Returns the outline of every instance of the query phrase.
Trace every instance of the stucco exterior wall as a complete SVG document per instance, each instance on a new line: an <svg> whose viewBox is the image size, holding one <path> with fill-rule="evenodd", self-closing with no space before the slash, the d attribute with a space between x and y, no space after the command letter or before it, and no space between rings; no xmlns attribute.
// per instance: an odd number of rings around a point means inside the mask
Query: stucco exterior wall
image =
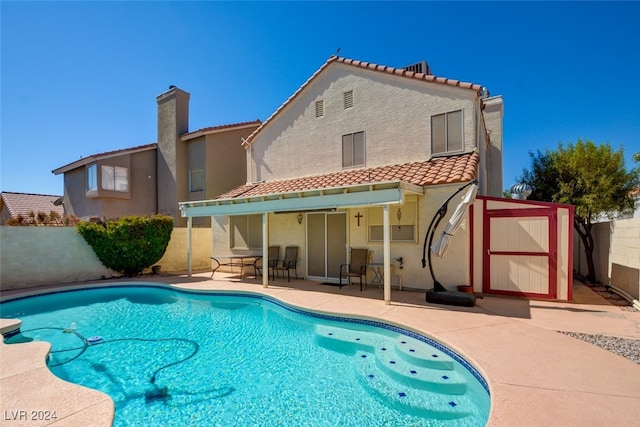
<svg viewBox="0 0 640 427"><path fill-rule="evenodd" d="M74 227L22 227L0 226L0 290L26 288L45 284L68 283L96 280L117 276L118 274L102 265L93 251ZM183 272L187 270L187 247L186 242L187 230L183 228L174 228L171 239L165 254L157 264L161 266L162 272ZM210 268L211 233L209 229L193 229L192 234L192 268L196 270Z"/></svg>
<svg viewBox="0 0 640 427"><path fill-rule="evenodd" d="M454 192L458 189L460 185L445 185L427 188L426 195L417 198L418 209L416 237L416 242L390 242L390 255L392 266L391 283L393 287L399 286L402 280L403 288L428 290L433 287L433 282L428 266L422 269L422 254L424 241L429 225L441 204ZM442 259L432 254L432 266L437 280L445 287L454 290L457 286L469 284L469 250L468 219L465 218L461 226L451 240L448 249ZM366 208L354 208L349 210L348 218L349 242L350 247L365 247L373 251L371 262L383 263L383 242L369 242L367 231L369 219L366 215ZM457 199L450 202L448 213L438 226L434 239L434 243L442 232L459 201ZM404 205L390 205L390 220L392 228L395 220L395 214L398 208L404 209ZM364 215L358 227L356 216L359 212ZM399 268L398 258L403 258L403 269ZM372 278L369 270L368 281Z"/></svg>
<svg viewBox="0 0 640 427"><path fill-rule="evenodd" d="M91 195L87 193L87 174L85 165L64 173L64 192L66 213L80 218L99 217L115 218L130 215L150 215L156 213L156 149L102 159L96 163L98 170L98 190L94 191ZM121 166L128 169L128 177L129 191L121 193L101 189L100 169L102 165L111 166Z"/></svg>
<svg viewBox="0 0 640 427"><path fill-rule="evenodd" d="M251 147L253 159L251 179L255 181L284 179L338 171L342 170L342 135L361 131L365 132L366 167L425 160L430 158L431 115L463 109L465 152L476 148L476 122L475 103L476 95L474 91L390 76L365 70L358 70L337 64L326 70L298 95L260 134L253 142ZM344 109L343 92L353 90L354 107ZM316 118L315 102L319 100L324 100L324 116Z"/></svg>
<svg viewBox="0 0 640 427"><path fill-rule="evenodd" d="M593 228L594 243L595 245L594 260L596 272L596 279L602 283L614 285L632 295L635 299L640 299L640 218L631 218L595 224ZM574 269L580 273L586 275L588 271L584 251L584 246L576 233L574 239L575 243L574 260Z"/></svg>
<svg viewBox="0 0 640 427"><path fill-rule="evenodd" d="M486 148L482 157L486 159L484 166L486 169L486 173L490 178L486 183L486 195L494 197L502 197L503 185L503 124L504 108L503 99L500 95L483 100L484 105L483 114L486 133L487 133L490 141L486 141ZM507 187L511 187L510 183Z"/></svg>
<svg viewBox="0 0 640 427"><path fill-rule="evenodd" d="M161 266L161 271L166 272L185 272L187 269L187 228L174 228L166 251L162 258L155 264ZM210 260L211 252L211 231L207 228L192 228L191 241L192 270L196 271L210 268L211 264Z"/></svg>

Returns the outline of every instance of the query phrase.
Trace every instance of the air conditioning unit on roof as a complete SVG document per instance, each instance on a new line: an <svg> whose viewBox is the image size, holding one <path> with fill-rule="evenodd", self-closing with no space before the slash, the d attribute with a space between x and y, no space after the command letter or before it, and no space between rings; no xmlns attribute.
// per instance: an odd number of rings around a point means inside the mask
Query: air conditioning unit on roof
<svg viewBox="0 0 640 427"><path fill-rule="evenodd" d="M414 72L419 73L427 74L430 75L431 73L430 69L426 61L422 61L405 67L403 69Z"/></svg>

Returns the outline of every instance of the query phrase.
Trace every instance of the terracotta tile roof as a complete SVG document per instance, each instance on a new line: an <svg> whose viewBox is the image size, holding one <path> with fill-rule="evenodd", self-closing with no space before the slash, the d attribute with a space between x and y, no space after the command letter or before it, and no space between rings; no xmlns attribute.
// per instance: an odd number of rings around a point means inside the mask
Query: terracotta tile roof
<svg viewBox="0 0 640 427"><path fill-rule="evenodd" d="M64 215L64 210L62 205L57 206L53 203L62 196L23 193L3 192L1 194L2 202L9 212L12 218L16 218L19 214L24 217L28 216L30 212L36 213L41 212L48 213L53 211L61 215L60 216Z"/></svg>
<svg viewBox="0 0 640 427"><path fill-rule="evenodd" d="M421 186L425 186L472 181L476 176L479 157L475 150L474 152L454 156L434 158L428 161L416 162L361 169L356 169L321 175L243 185L217 197L216 199L240 198L336 187L368 183L376 183L388 181L400 181Z"/></svg>
<svg viewBox="0 0 640 427"><path fill-rule="evenodd" d="M333 61L353 66L370 70L382 72L419 80L444 84L451 86L459 87L473 90L479 93L483 89L482 85L466 82L462 82L457 80L434 76L430 74L418 73L401 68L397 68L374 64L367 62L350 59L335 56L331 56L327 62L328 63Z"/></svg>
<svg viewBox="0 0 640 427"><path fill-rule="evenodd" d="M235 128L240 128L252 126L258 126L262 123L258 118L254 121L249 121L223 125L214 126L200 129L184 134L180 136L183 141L205 134L212 133L224 130L229 130Z"/></svg>
<svg viewBox="0 0 640 427"><path fill-rule="evenodd" d="M249 136L244 144L251 144L256 135L276 116L288 105L323 71L333 63L340 63L355 67L398 76L411 79L457 87L472 90L476 92L480 95L484 89L482 85L435 76L431 74L418 73L401 68L396 68L357 60L349 59L332 55L327 61L268 118Z"/></svg>

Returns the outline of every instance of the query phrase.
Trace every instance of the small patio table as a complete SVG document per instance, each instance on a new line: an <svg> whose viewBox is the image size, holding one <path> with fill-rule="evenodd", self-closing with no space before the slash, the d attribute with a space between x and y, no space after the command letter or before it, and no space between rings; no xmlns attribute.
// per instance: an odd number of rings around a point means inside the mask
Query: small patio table
<svg viewBox="0 0 640 427"><path fill-rule="evenodd" d="M212 278L217 269L222 266L230 266L233 274L233 267L240 267L240 276L242 277L245 267L254 267L254 276L257 277L257 271L256 264L262 257L262 255L226 255L224 256L213 256L209 257L217 264L212 267L212 273L211 278Z"/></svg>
<svg viewBox="0 0 640 427"><path fill-rule="evenodd" d="M373 285L378 285L379 291L381 291L384 280L384 263L369 263L365 265L370 268L373 274L373 277L370 283ZM367 287L368 289L368 284Z"/></svg>

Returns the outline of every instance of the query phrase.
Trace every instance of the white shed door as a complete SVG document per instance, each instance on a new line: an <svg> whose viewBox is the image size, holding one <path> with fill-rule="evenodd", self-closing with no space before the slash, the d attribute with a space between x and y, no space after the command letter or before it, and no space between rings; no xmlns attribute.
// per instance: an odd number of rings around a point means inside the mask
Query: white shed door
<svg viewBox="0 0 640 427"><path fill-rule="evenodd" d="M556 265L557 247L557 225L554 219L555 209L510 209L502 210L488 211L485 220L485 231L484 286L489 288L482 290L488 293L534 297L555 298L557 291Z"/></svg>

